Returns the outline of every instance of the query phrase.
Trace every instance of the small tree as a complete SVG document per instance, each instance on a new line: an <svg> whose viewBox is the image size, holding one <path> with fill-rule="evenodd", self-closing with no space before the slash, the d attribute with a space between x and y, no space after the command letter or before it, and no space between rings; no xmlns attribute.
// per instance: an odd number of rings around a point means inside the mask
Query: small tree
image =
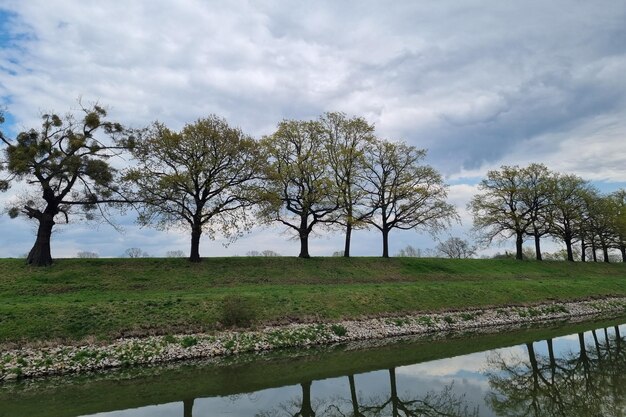
<svg viewBox="0 0 626 417"><path fill-rule="evenodd" d="M383 246L382 257L389 257L389 234L392 229L409 230L425 230L433 234L443 229L458 217L454 206L446 202L447 188L438 172L430 166L420 165L427 152L402 143L396 143L380 140L373 143L366 154L366 167L364 171L363 186L366 193L365 204L374 215L366 221L382 233Z"/></svg>
<svg viewBox="0 0 626 417"><path fill-rule="evenodd" d="M123 256L127 258L142 258L149 257L149 254L141 249L142 248L132 247L134 248L130 248L126 249Z"/></svg>
<svg viewBox="0 0 626 417"><path fill-rule="evenodd" d="M260 254L264 257L277 257L281 256L280 254L272 250L263 250Z"/></svg>
<svg viewBox="0 0 626 417"><path fill-rule="evenodd" d="M277 131L273 135L263 138L261 144L268 161L265 170L265 179L261 217L265 222L280 222L295 233L300 242L299 258L310 258L308 244L309 238L315 226L336 221L338 209L341 205L338 199L329 165L328 155L323 148L323 129L319 121L293 121L287 120L279 123Z"/></svg>
<svg viewBox="0 0 626 417"><path fill-rule="evenodd" d="M191 233L191 248L189 261L200 262L199 244L202 234L207 232L212 239L217 231L231 237L251 226L246 211L255 203L253 181L258 178L260 159L255 141L238 129L230 127L226 121L214 115L184 126L181 132L174 132L157 122L138 141L133 153L138 166L127 171L125 178L137 187L136 199L142 201L139 222L146 225L152 224L161 229L182 226L188 227Z"/></svg>
<svg viewBox="0 0 626 417"><path fill-rule="evenodd" d="M621 189L608 196L613 201L614 207L613 225L614 233L613 232L614 237L613 246L620 251L622 262L626 262L626 189Z"/></svg>
<svg viewBox="0 0 626 417"><path fill-rule="evenodd" d="M410 245L408 245L404 248L400 249L400 251L395 255L398 257L421 257L421 251L420 249L416 249Z"/></svg>
<svg viewBox="0 0 626 417"><path fill-rule="evenodd" d="M172 250L166 252L165 257L170 258L181 258L185 257L185 252L181 250Z"/></svg>
<svg viewBox="0 0 626 417"><path fill-rule="evenodd" d="M86 251L79 251L77 254L77 258L84 259L90 259L99 258L99 257L98 253L94 252Z"/></svg>
<svg viewBox="0 0 626 417"><path fill-rule="evenodd" d="M116 170L107 162L111 158L117 156L132 143L132 138L120 124L104 120L108 112L99 105L81 108L80 116L69 114L63 117L56 114L44 114L40 130L33 129L19 133L15 140L10 140L0 133L0 139L4 144L4 158L0 163L0 168L8 173L8 177L0 181L0 190L6 191L13 182L20 181L27 190L39 194L36 198L26 198L24 204L7 208L10 217L25 216L38 222L37 239L27 257L27 263L36 266L46 266L52 263L50 243L53 227L61 219L67 224L74 208L82 208L85 219L93 219L96 213L105 214L102 204L112 205L129 202L120 190Z"/></svg>
<svg viewBox="0 0 626 417"><path fill-rule="evenodd" d="M466 240L462 239L458 237L451 237L446 240L438 244L436 248L437 253L448 258L463 259L471 258L475 256L477 251L477 247Z"/></svg>

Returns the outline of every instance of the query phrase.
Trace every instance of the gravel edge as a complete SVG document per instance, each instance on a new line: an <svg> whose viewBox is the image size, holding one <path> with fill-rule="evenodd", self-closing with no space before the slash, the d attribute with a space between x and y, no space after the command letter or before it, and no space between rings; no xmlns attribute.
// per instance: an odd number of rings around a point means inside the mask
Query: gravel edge
<svg viewBox="0 0 626 417"><path fill-rule="evenodd" d="M354 341L360 341L412 335L429 335L468 330L485 329L557 320L564 320L606 315L618 315L626 312L626 297L595 300L545 303L532 306L518 306L404 315L390 317L311 324L292 324L280 326L269 326L255 331L225 331L214 334L187 334L119 339L107 345L88 344L77 346L63 346L13 349L0 352L0 381L77 373L193 359L220 357L249 352L259 352L287 348L298 348Z"/></svg>

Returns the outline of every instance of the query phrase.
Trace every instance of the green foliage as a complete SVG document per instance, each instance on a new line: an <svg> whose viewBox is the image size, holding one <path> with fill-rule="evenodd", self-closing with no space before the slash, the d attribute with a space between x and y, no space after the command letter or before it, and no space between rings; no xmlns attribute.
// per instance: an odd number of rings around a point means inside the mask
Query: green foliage
<svg viewBox="0 0 626 417"><path fill-rule="evenodd" d="M258 178L261 160L255 141L239 129L230 127L226 121L213 114L185 126L180 133L172 131L162 124L156 122L136 139L132 151L138 167L126 171L123 177L137 188L135 199L142 202L139 223L153 225L161 229L183 226L199 237L203 232L212 238L218 232L230 237L236 237L238 233L247 229L251 224L246 212L255 201L256 191L252 182ZM196 244L191 253L192 260L200 260Z"/></svg>
<svg viewBox="0 0 626 417"><path fill-rule="evenodd" d="M239 327L243 328L251 326L257 317L256 307L251 299L237 295L228 295L222 301L220 316L220 323L227 327Z"/></svg>
<svg viewBox="0 0 626 417"><path fill-rule="evenodd" d="M321 222L332 221L341 205L331 171L328 154L323 147L325 130L319 121L304 121L286 120L279 123L277 130L273 135L263 138L260 143L267 162L264 168L264 182L260 197L262 204L260 218L267 222L279 222L286 226L305 242L315 226ZM309 257L309 252L300 252L300 257Z"/></svg>
<svg viewBox="0 0 626 417"><path fill-rule="evenodd" d="M332 324L331 327L331 331L336 335L340 337L342 337L346 335L347 334L347 330L343 325L337 324Z"/></svg>
<svg viewBox="0 0 626 417"><path fill-rule="evenodd" d="M186 336L180 339L180 345L184 348L188 348L197 345L198 341L196 337L190 336Z"/></svg>
<svg viewBox="0 0 626 417"><path fill-rule="evenodd" d="M25 185L26 193L41 196L37 201L29 201L26 197L18 199L16 205L8 208L8 212L11 217L22 215L40 222L38 234L50 236L54 223L61 217L64 222L69 221L69 215L77 208L84 208L84 219L94 218L94 209L99 204L111 204L127 202L117 180L117 172L109 162L110 158L118 156L123 149L122 142L127 133L121 125L106 121L106 111L97 104L90 108L82 107L80 116L72 115L61 117L55 114L43 114L41 128L20 132L13 141L0 134L0 139L5 144L3 160L0 164L9 175L9 179L1 179L0 191L6 191L11 183L20 181ZM26 261L34 265L49 265L51 261L49 244L42 244L33 248Z"/></svg>

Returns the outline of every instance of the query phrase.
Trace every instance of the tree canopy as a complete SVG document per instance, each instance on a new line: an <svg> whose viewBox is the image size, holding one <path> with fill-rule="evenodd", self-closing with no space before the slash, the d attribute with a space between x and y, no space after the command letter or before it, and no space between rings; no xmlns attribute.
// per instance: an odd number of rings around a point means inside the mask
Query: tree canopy
<svg viewBox="0 0 626 417"><path fill-rule="evenodd" d="M161 123L155 123L138 139L132 153L138 165L125 173L125 178L136 186L136 199L141 201L140 222L164 229L180 226L188 228L191 233L190 261L200 262L199 246L201 235L206 232L212 239L218 231L227 236L233 236L250 225L250 218L246 212L255 202L254 180L258 179L261 160L255 141L239 129L231 127L225 120L214 115L210 115L184 127L181 132L174 132Z"/></svg>
<svg viewBox="0 0 626 417"><path fill-rule="evenodd" d="M276 133L261 140L261 147L268 160L264 170L263 208L260 215L264 221L276 221L286 226L295 233L300 242L300 250L299 257L306 258L310 257L308 244L310 235L316 225L336 221L341 202L337 195L335 183L329 165L328 154L323 147L324 128L319 121L305 121L285 120L279 124Z"/></svg>
<svg viewBox="0 0 626 417"><path fill-rule="evenodd" d="M37 238L27 257L27 263L43 267L52 263L50 243L53 228L60 216L65 223L69 222L71 212L78 206L85 218L92 219L98 214L104 215L102 204L128 203L128 199L123 195L118 180L118 172L109 163L110 158L117 156L131 144L133 139L121 124L105 120L108 112L102 107L96 104L89 107L81 106L79 113L62 116L53 113L43 114L41 128L23 131L12 141L0 133L0 139L5 145L1 167L9 175L0 182L0 189L5 191L13 184L19 182L26 188L26 193L17 205L10 206L7 211L11 217L25 216L38 222Z"/></svg>
<svg viewBox="0 0 626 417"><path fill-rule="evenodd" d="M377 140L367 150L363 185L365 193L365 205L372 213L372 217L366 221L380 231L383 239L382 257L389 257L389 232L394 229L406 230L421 229L434 234L443 229L458 218L455 207L446 202L447 188L440 174L432 167L421 164L427 152L401 142L392 142L384 140Z"/></svg>

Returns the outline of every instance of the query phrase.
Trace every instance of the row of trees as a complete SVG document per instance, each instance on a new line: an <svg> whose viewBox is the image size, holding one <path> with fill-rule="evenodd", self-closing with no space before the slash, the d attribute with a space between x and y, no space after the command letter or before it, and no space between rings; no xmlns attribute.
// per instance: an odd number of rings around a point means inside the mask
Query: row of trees
<svg viewBox="0 0 626 417"><path fill-rule="evenodd" d="M447 190L440 173L423 162L426 152L406 144L376 138L373 126L360 117L348 118L344 113L327 113L315 120L286 120L279 123L276 132L258 141L214 115L187 125L180 131L174 131L158 121L147 129L131 130L107 120L105 108L96 105L82 108L81 116L44 114L41 129L22 132L12 141L0 133L5 146L1 169L8 174L0 183L0 189L6 190L16 181L31 189L7 210L11 217L23 215L38 222L37 239L27 258L28 264L51 265L50 240L53 227L59 219L68 223L71 212L92 220L98 216L108 220L108 207L138 209L140 223L164 229L183 226L191 233L190 261L200 261L199 242L203 233L213 238L218 232L234 239L256 223L279 222L293 232L300 242L300 257L309 257L308 243L310 234L320 227L345 229L344 256L350 256L352 230L373 227L381 232L384 258L389 256L389 233L395 229L418 229L436 233L458 218L454 207L446 202ZM120 156L131 156L131 167L119 170L109 161Z"/></svg>
<svg viewBox="0 0 626 417"><path fill-rule="evenodd" d="M486 177L479 185L480 193L474 197L468 206L474 217L474 227L483 241L489 243L493 240L514 237L516 241L516 259L523 259L523 240L530 238L534 240L537 261L542 260L541 245L541 238L546 236L565 243L568 261L574 261L574 244L580 244L580 258L584 262L589 254L596 262L598 249L602 251L604 261L609 263L609 250L616 249L621 252L622 260L626 263L626 189L609 194L602 194L587 181L575 175L554 172L541 164L531 164L526 167L512 166L504 166L499 170L489 171Z"/></svg>

